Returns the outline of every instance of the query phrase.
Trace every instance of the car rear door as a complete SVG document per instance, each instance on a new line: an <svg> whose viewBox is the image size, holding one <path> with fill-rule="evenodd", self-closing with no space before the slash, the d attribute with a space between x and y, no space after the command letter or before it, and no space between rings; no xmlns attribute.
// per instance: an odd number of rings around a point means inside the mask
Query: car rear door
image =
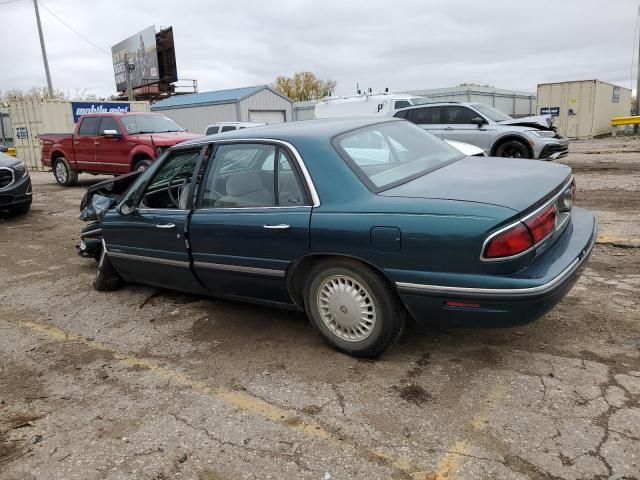
<svg viewBox="0 0 640 480"><path fill-rule="evenodd" d="M102 223L107 255L116 269L126 280L197 293L207 293L205 289L198 283L191 270L187 244L185 237L186 224L189 213L187 199L188 188L199 158L205 153L202 147L172 151L159 167L149 171L149 178L144 181L126 197L125 202L131 202L132 213L125 214L112 210L105 216Z"/></svg>
<svg viewBox="0 0 640 480"><path fill-rule="evenodd" d="M479 147L488 153L491 137L490 127L487 123L481 126L471 123L471 120L475 118L485 118L474 110L462 105L449 105L447 106L442 106L442 112L443 124L442 135L444 139L468 143Z"/></svg>
<svg viewBox="0 0 640 480"><path fill-rule="evenodd" d="M101 117L97 116L93 117L89 116L85 116L81 120L77 133L73 137L73 148L78 170L94 171L96 167L95 149Z"/></svg>
<svg viewBox="0 0 640 480"><path fill-rule="evenodd" d="M102 117L99 129L99 135L95 140L96 171L100 171L112 173L127 173L131 170L128 160L128 155L131 148L123 135L123 128L118 121L111 117L106 116ZM115 136L109 136L105 135L105 131L114 130L119 134Z"/></svg>
<svg viewBox="0 0 640 480"><path fill-rule="evenodd" d="M399 113L406 112L406 119L417 125L436 136L441 137L442 133L441 106L432 106L430 107L423 107L407 110Z"/></svg>
<svg viewBox="0 0 640 480"><path fill-rule="evenodd" d="M198 196L197 207L192 214L189 227L189 236L195 273L212 293L232 297L238 297L285 303L291 303L286 284L285 272L290 263L309 249L309 227L312 205L310 193L303 179L301 167L292 151L277 142L244 142L231 141L218 143Z"/></svg>

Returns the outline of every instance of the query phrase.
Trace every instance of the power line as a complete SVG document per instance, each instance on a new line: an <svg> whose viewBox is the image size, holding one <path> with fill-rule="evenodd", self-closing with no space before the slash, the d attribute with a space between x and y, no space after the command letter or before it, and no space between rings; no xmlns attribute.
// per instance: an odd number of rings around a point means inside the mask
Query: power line
<svg viewBox="0 0 640 480"><path fill-rule="evenodd" d="M5 1L0 2L0 5L4 5L14 3L22 0L7 0Z"/></svg>
<svg viewBox="0 0 640 480"><path fill-rule="evenodd" d="M54 17L65 26L78 36L84 40L92 46L105 54L111 57L111 54L102 48L91 41L83 35L76 30L56 14L40 0L40 5L46 10ZM11 0L14 1L20 1L18 0Z"/></svg>

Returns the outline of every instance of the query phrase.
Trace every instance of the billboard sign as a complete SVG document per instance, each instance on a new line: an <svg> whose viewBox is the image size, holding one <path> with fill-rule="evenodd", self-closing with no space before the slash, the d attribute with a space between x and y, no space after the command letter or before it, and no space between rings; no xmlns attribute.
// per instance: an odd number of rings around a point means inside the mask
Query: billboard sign
<svg viewBox="0 0 640 480"><path fill-rule="evenodd" d="M132 63L136 68L130 73L132 88L135 88L149 84L157 83L159 79L158 57L157 52L155 26L153 25L117 44L112 47L112 58L114 70L116 86L118 91L123 91L127 89L126 78L126 62Z"/></svg>
<svg viewBox="0 0 640 480"><path fill-rule="evenodd" d="M85 114L108 113L127 113L131 111L131 107L130 103L97 102L71 102L74 122L75 124L81 116Z"/></svg>

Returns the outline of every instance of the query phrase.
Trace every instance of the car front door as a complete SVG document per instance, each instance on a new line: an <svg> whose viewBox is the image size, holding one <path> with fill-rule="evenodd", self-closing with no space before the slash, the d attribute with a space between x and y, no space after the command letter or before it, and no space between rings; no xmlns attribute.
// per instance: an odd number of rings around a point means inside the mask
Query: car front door
<svg viewBox="0 0 640 480"><path fill-rule="evenodd" d="M102 221L103 233L107 255L116 269L125 280L196 293L207 293L191 272L187 243L185 237L185 228L189 211L188 193L193 174L199 159L205 153L201 147L192 149L181 149L170 153L159 166L148 171L125 198L120 211L110 210Z"/></svg>
<svg viewBox="0 0 640 480"><path fill-rule="evenodd" d="M101 171L113 173L127 173L131 170L128 161L128 154L131 148L123 136L123 127L112 117L106 116L101 119L99 131L99 135L96 139L95 144L96 171ZM117 135L113 136L104 134L107 131L116 131Z"/></svg>
<svg viewBox="0 0 640 480"><path fill-rule="evenodd" d="M436 136L441 137L442 133L441 106L432 106L430 107L423 107L406 110L406 119L417 125Z"/></svg>
<svg viewBox="0 0 640 480"><path fill-rule="evenodd" d="M226 296L284 303L291 303L286 284L285 272L290 263L309 249L309 226L312 207L312 201L296 158L285 146L277 143L240 143L236 142L218 143L198 196L197 207L192 214L189 227L189 236L196 275L212 293Z"/></svg>
<svg viewBox="0 0 640 480"><path fill-rule="evenodd" d="M490 125L486 123L480 126L470 122L474 119L479 118L486 120L481 114L465 106L457 105L451 106L442 106L443 127L442 131L442 135L444 139L462 142L474 145L482 149L488 153L491 138Z"/></svg>
<svg viewBox="0 0 640 480"><path fill-rule="evenodd" d="M96 167L95 149L101 117L83 117L77 132L73 138L73 145L74 155L78 170L84 170L93 171Z"/></svg>

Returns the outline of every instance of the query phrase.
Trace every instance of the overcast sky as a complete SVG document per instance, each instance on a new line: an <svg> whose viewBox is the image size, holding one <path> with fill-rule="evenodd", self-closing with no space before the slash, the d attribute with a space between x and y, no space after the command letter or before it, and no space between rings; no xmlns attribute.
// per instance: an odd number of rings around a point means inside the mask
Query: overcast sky
<svg viewBox="0 0 640 480"><path fill-rule="evenodd" d="M389 1L379 0L356 1L250 0L41 0L41 15L54 87L66 90L84 89L103 97L116 92L110 55L91 46L58 21L46 7L108 53L113 45L150 25L173 26L179 78L197 79L201 91L271 83L276 76L306 70L338 82L336 94L354 94L356 82L379 91L388 86L392 91L453 86L465 82L489 84L500 88L535 91L537 83L595 78L630 88L638 0L540 0L533 2L506 0ZM10 3L0 0L0 90L46 85L32 0L20 0Z"/></svg>

